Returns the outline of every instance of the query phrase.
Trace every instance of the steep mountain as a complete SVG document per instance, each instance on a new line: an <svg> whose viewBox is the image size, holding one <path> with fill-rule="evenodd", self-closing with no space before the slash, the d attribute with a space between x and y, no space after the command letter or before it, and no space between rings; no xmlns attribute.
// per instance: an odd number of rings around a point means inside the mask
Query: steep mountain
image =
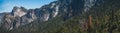
<svg viewBox="0 0 120 33"><path fill-rule="evenodd" d="M37 19L40 19L38 20L45 22L43 21L48 21L48 20L53 18L57 16L62 17L64 21L65 20L66 20L74 16L78 16L78 15L82 14L82 12L87 10L96 4L99 4L96 2L101 0L60 0L52 2L50 4L42 6L41 8L31 9L26 9L23 7L19 7L15 6L12 11L13 12L8 13L10 14L5 14L3 18L2 17L0 18L4 21L0 21L5 23L2 24L6 26L2 26L6 28L4 29L10 30L14 28L19 28L17 27L22 26L28 24Z"/></svg>
<svg viewBox="0 0 120 33"><path fill-rule="evenodd" d="M21 33L99 33L97 32L104 33L116 32L118 33L120 29L119 26L120 28L119 22L120 18L118 17L120 16L119 13L119 0L59 0L52 2L49 4L45 5L40 8L32 9L26 9L23 7L17 7L15 6L12 11L13 12L0 14L0 19L3 21L1 21L2 23L1 24L0 31L4 32L3 33L7 32L5 33L9 32L14 33L12 32ZM8 31L5 30L10 30ZM2 29L3 28L5 29Z"/></svg>

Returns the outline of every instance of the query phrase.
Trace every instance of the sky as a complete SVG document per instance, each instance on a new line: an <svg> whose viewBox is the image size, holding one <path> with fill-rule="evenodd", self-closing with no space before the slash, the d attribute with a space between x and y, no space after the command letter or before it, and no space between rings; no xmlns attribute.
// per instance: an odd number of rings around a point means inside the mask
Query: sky
<svg viewBox="0 0 120 33"><path fill-rule="evenodd" d="M0 13L5 12L11 12L14 6L16 6L20 7L20 6L24 7L28 9L40 8L42 6L46 4L50 4L48 3L52 2L56 0L0 0Z"/></svg>

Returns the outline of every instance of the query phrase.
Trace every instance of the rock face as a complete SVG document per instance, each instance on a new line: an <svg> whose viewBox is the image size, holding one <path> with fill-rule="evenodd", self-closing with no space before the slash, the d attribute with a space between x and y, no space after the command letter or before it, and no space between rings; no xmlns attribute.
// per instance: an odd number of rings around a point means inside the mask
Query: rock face
<svg viewBox="0 0 120 33"><path fill-rule="evenodd" d="M15 17L21 17L25 15L27 13L25 11L27 10L23 10L26 8L20 7L20 8L15 6L12 11L11 14Z"/></svg>
<svg viewBox="0 0 120 33"><path fill-rule="evenodd" d="M95 5L99 5L99 4L103 3L103 0L85 0L84 8L86 8L84 10L85 12L89 10L89 8L90 8Z"/></svg>
<svg viewBox="0 0 120 33"><path fill-rule="evenodd" d="M40 19L38 20L45 22L43 21L48 21L48 20L57 16L60 16L64 18L64 20L65 20L71 17L76 16L80 14L85 11L85 12L89 10L89 8L90 8L95 5L98 4L99 4L104 0L59 0L55 1L50 3L50 4L42 6L41 8L31 9L26 9L23 7L19 7L15 6L12 11L12 12L5 14L0 14L0 24L1 22L0 26L1 24L5 26L1 26L6 28L4 29L12 30L14 28L19 28L17 27L22 26L28 24L37 19ZM1 21L2 20L4 21ZM1 23L2 22L4 23Z"/></svg>
<svg viewBox="0 0 120 33"><path fill-rule="evenodd" d="M3 20L2 22L4 15L4 13L0 13L0 27L2 26Z"/></svg>

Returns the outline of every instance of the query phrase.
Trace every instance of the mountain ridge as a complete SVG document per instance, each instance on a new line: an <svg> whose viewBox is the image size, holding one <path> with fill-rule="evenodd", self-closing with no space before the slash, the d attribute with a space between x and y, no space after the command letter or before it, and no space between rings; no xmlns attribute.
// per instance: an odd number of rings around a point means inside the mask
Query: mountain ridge
<svg viewBox="0 0 120 33"><path fill-rule="evenodd" d="M51 2L50 4L42 6L41 8L31 9L26 9L23 7L16 7L18 6L13 7L13 8L12 12L9 13L4 15L3 19L0 19L4 21L3 24L6 25L2 27L6 28L4 29L11 30L15 28L19 28L17 27L28 24L37 19L39 19L39 20L44 22L45 21L49 21L47 20L57 17L55 16L60 16L64 19L62 20L66 20L74 16L79 16L77 15L83 14L81 13L85 11L86 13L86 9L87 10L96 4L94 3L101 0L89 0L91 1L87 0L59 0L57 1ZM78 4L76 3L79 2ZM97 4L99 4L98 2ZM94 5L91 5L92 4Z"/></svg>

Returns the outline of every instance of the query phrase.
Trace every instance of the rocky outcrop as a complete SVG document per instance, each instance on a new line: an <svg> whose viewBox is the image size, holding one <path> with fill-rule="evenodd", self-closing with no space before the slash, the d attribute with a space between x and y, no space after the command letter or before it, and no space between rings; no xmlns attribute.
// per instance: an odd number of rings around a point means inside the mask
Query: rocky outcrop
<svg viewBox="0 0 120 33"><path fill-rule="evenodd" d="M15 17L21 17L25 15L27 13L24 11L28 11L23 7L19 7L21 8L15 6L12 11L11 14Z"/></svg>

